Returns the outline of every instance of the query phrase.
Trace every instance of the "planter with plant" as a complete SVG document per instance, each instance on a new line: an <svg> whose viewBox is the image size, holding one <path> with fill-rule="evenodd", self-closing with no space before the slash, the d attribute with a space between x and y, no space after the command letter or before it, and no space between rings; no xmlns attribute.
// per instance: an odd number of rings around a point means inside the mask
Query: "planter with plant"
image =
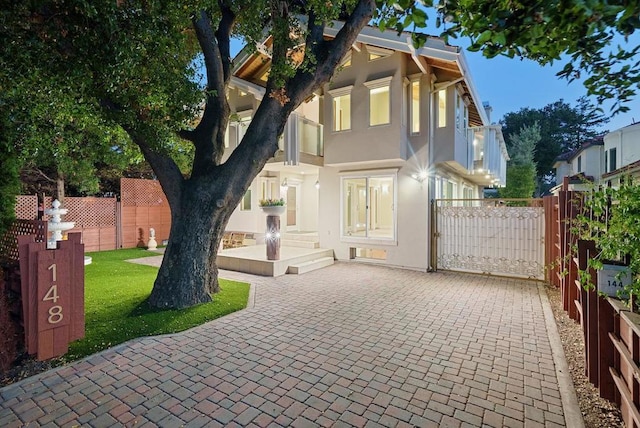
<svg viewBox="0 0 640 428"><path fill-rule="evenodd" d="M259 205L262 210L268 215L280 215L284 213L286 209L286 204L284 198L278 199L263 199L259 201Z"/></svg>

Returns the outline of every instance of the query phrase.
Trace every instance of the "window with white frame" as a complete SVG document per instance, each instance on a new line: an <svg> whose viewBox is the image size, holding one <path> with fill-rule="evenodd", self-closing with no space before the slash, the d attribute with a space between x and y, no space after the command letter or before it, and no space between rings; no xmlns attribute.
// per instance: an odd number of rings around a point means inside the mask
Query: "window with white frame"
<svg viewBox="0 0 640 428"><path fill-rule="evenodd" d="M416 134L420 133L420 80L415 80L411 81L410 88L410 129L412 134Z"/></svg>
<svg viewBox="0 0 640 428"><path fill-rule="evenodd" d="M243 211L250 211L252 208L251 198L252 194L251 189L248 189L245 193L241 201L240 206L240 210Z"/></svg>
<svg viewBox="0 0 640 428"><path fill-rule="evenodd" d="M447 104L446 100L447 94L446 88L438 91L438 127L442 128L447 126Z"/></svg>
<svg viewBox="0 0 640 428"><path fill-rule="evenodd" d="M393 77L387 77L363 83L369 88L369 125L373 126L389 124L391 120L390 109L390 84Z"/></svg>
<svg viewBox="0 0 640 428"><path fill-rule="evenodd" d="M252 119L252 111L248 111L244 112L241 112L234 115L235 116L233 120L230 120L225 134L225 148L234 148L238 146L242 140L250 123Z"/></svg>
<svg viewBox="0 0 640 428"><path fill-rule="evenodd" d="M395 173L367 174L343 177L341 181L341 211L342 215L341 224L341 233L343 238L354 238L376 240L395 240L396 220L395 210L396 192L396 177Z"/></svg>
<svg viewBox="0 0 640 428"><path fill-rule="evenodd" d="M351 129L351 92L352 86L346 87L329 91L329 92L333 99L332 107L333 123L333 131L342 131Z"/></svg>

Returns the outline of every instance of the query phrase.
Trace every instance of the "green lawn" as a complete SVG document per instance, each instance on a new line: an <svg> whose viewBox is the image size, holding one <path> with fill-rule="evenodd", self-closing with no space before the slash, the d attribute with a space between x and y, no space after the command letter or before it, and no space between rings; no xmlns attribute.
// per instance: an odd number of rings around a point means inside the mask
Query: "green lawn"
<svg viewBox="0 0 640 428"><path fill-rule="evenodd" d="M125 249L88 254L93 258L93 263L85 267L85 293L86 333L85 338L72 343L64 360L74 360L116 345L137 337L179 332L236 311L246 307L249 291L249 284L221 279L220 284L222 291L214 296L213 302L182 310L172 310L158 311L149 308L145 301L150 293L159 268L126 262L124 260L157 255L142 249Z"/></svg>

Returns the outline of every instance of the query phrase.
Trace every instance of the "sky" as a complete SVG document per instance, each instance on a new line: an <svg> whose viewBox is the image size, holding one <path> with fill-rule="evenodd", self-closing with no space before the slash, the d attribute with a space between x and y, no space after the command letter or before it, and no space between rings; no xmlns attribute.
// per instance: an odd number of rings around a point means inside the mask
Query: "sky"
<svg viewBox="0 0 640 428"><path fill-rule="evenodd" d="M522 108L541 108L560 99L574 106L579 97L586 94L586 90L580 81L569 82L565 79L558 78L554 75L563 68L564 63L558 62L551 66L543 67L533 61L498 57L490 59L484 58L481 53L464 51L473 81L483 102L488 102L493 107L491 122L498 122L506 113L518 111ZM609 132L628 125L635 121L640 123L640 96L636 96L628 105L631 110L626 113L615 115L605 127ZM611 115L610 105L603 105L605 115Z"/></svg>

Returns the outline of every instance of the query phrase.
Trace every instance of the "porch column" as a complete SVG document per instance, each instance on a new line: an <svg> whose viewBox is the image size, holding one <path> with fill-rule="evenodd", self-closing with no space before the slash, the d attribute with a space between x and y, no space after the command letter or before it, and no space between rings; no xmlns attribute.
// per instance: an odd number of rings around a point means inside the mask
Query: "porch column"
<svg viewBox="0 0 640 428"><path fill-rule="evenodd" d="M266 220L267 226L267 230L265 238L266 246L267 260L280 260L280 215L267 215Z"/></svg>

